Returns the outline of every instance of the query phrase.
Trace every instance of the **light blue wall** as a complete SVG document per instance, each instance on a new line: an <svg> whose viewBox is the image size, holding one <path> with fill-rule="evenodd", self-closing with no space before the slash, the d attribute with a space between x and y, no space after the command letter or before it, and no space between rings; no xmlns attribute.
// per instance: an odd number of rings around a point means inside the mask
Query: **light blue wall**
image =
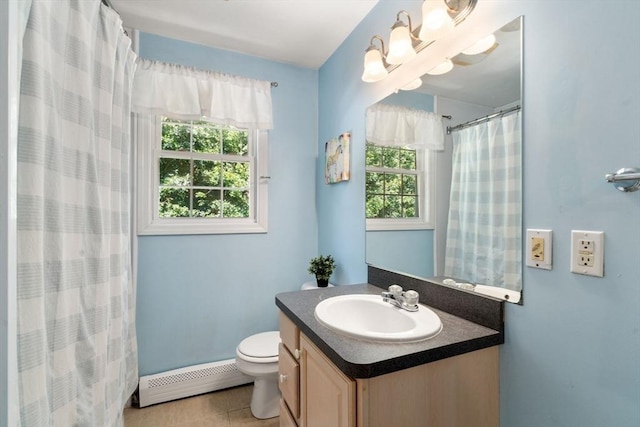
<svg viewBox="0 0 640 427"><path fill-rule="evenodd" d="M222 360L235 357L235 347L245 337L258 332L277 329L277 312L274 302L276 293L298 289L300 285L311 278L306 271L309 259L317 254L317 225L314 200L317 129L317 71L297 67L147 34L140 34L140 57L175 63L263 80L277 81L280 85L272 90L274 118L274 128L269 134L269 230L268 234L236 235L149 236L139 238L139 257L137 319L140 375L145 375L200 363Z"/></svg>
<svg viewBox="0 0 640 427"><path fill-rule="evenodd" d="M434 277L433 230L402 230L400 231L366 231L366 263L382 268L398 272L405 273L420 277Z"/></svg>
<svg viewBox="0 0 640 427"><path fill-rule="evenodd" d="M432 95L411 91L403 91L401 90L396 93L393 93L386 97L381 102L392 105L398 105L410 108L423 110L433 112L434 110L434 98Z"/></svg>
<svg viewBox="0 0 640 427"><path fill-rule="evenodd" d="M495 0L485 7L513 11L512 16L524 15L525 58L524 71L524 222L526 227L554 229L553 270L524 269L524 306L506 304L506 342L501 348L501 425L507 427L640 426L640 193L622 194L604 181L604 174L623 167L640 166L640 26L640 1L607 1L601 0L552 2ZM344 264L337 283L353 283L366 281L364 230L364 109L384 96L378 84L361 83L362 57L372 35L381 33L385 38L398 10L405 9L419 17L419 1L381 1L320 70L319 144L345 130L352 130L352 177L350 182L327 187L317 174L319 245L321 251L334 253ZM571 229L601 230L605 232L605 278L596 278L569 273Z"/></svg>

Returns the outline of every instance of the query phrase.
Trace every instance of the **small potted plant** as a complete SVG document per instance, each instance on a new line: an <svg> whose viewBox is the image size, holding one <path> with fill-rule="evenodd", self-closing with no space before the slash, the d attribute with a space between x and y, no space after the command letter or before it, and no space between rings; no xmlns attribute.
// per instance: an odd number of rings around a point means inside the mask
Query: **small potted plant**
<svg viewBox="0 0 640 427"><path fill-rule="evenodd" d="M336 266L335 261L331 255L324 256L320 254L320 256L312 258L309 265L308 272L315 275L318 288L319 287L327 287L329 279L333 272Z"/></svg>

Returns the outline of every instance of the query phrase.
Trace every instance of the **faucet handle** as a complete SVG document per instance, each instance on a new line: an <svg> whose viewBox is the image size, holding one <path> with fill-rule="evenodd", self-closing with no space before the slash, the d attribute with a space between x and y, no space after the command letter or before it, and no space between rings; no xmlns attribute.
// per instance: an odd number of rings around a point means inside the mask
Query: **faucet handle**
<svg viewBox="0 0 640 427"><path fill-rule="evenodd" d="M397 285L392 285L388 287L388 291L394 296L394 298L398 299L398 297L402 295L403 290L401 286Z"/></svg>
<svg viewBox="0 0 640 427"><path fill-rule="evenodd" d="M409 290L405 292L404 291L404 295L405 303L409 305L417 305L419 300L419 293L413 290Z"/></svg>

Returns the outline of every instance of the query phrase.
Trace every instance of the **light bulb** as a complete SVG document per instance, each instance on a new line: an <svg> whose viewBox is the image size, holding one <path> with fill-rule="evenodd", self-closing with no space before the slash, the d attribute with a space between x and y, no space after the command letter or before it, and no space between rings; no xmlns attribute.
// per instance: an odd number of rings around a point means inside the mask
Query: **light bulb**
<svg viewBox="0 0 640 427"><path fill-rule="evenodd" d="M427 74L432 75L439 75L444 74L452 70L454 65L453 66L453 62L449 59L447 59L431 70L427 72Z"/></svg>
<svg viewBox="0 0 640 427"><path fill-rule="evenodd" d="M422 81L420 78L416 78L416 79L410 82L404 86L399 89L407 91L409 90L413 90L418 88L422 85Z"/></svg>
<svg viewBox="0 0 640 427"><path fill-rule="evenodd" d="M422 14L423 20L421 29L418 37L425 42L433 41L439 38L455 27L455 25L453 20L449 14L447 6L444 0L425 0L422 6Z"/></svg>
<svg viewBox="0 0 640 427"><path fill-rule="evenodd" d="M395 24L390 35L389 50L386 60L388 64L399 65L409 61L415 57L416 53L413 47L409 30L407 26L400 24L401 25Z"/></svg>
<svg viewBox="0 0 640 427"><path fill-rule="evenodd" d="M365 55L364 60L364 71L362 77L363 82L375 82L379 81L383 79L388 75L388 71L386 69L382 60L382 57L380 52L377 48L373 47L368 49Z"/></svg>
<svg viewBox="0 0 640 427"><path fill-rule="evenodd" d="M461 52L466 55L472 55L479 54L486 51L492 47L493 47L496 41L496 38L494 34L491 34L479 40L471 46Z"/></svg>

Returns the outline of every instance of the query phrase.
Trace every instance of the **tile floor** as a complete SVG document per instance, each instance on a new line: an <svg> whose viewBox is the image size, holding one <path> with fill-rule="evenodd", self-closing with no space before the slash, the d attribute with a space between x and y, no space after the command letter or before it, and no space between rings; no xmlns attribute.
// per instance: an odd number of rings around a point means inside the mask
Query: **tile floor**
<svg viewBox="0 0 640 427"><path fill-rule="evenodd" d="M253 384L250 384L197 396L150 406L143 408L126 408L124 412L125 427L279 427L279 418L277 417L266 420L259 420L253 417L249 408Z"/></svg>

